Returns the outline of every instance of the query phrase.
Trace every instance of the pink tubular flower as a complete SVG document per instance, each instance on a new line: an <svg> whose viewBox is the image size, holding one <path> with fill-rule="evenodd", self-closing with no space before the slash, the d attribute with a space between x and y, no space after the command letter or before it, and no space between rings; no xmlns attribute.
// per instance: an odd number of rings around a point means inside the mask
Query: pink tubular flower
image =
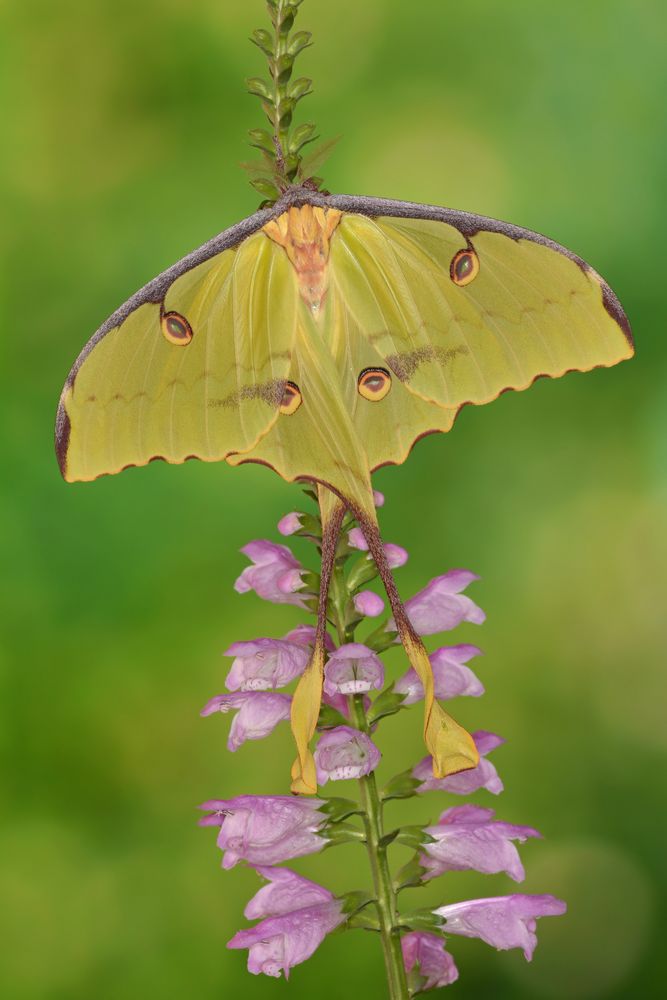
<svg viewBox="0 0 667 1000"><path fill-rule="evenodd" d="M276 544L266 540L251 541L240 551L249 558L253 565L247 567L236 580L234 587L238 593L256 592L258 596L273 603L286 603L305 607L305 598L312 595L299 592L303 568L287 546Z"/></svg>
<svg viewBox="0 0 667 1000"><path fill-rule="evenodd" d="M284 536L289 536L293 535L301 529L301 514L296 512L291 512L283 517L277 525L279 533Z"/></svg>
<svg viewBox="0 0 667 1000"><path fill-rule="evenodd" d="M316 639L316 627L311 625L303 624L293 629L283 637L284 641L301 644L307 646L314 646ZM332 653L336 647L330 635L326 632L325 639L325 648Z"/></svg>
<svg viewBox="0 0 667 1000"><path fill-rule="evenodd" d="M325 846L327 840L316 833L326 818L319 810L322 800L279 796L242 795L228 800L210 800L200 807L210 813L200 821L200 825L221 827L216 844L224 852L223 868L229 869L242 859L253 865L274 865L295 857L317 852Z"/></svg>
<svg viewBox="0 0 667 1000"><path fill-rule="evenodd" d="M445 943L441 937L433 933L421 932L409 932L402 937L401 942L404 963L408 975L417 965L417 970L420 976L425 978L426 982L423 987L424 992L449 985L458 979L458 971L453 959L445 949Z"/></svg>
<svg viewBox="0 0 667 1000"><path fill-rule="evenodd" d="M250 920L258 920L280 915L334 900L333 894L325 888L286 868L259 866L255 868L259 875L268 881L251 899L244 910L244 916Z"/></svg>
<svg viewBox="0 0 667 1000"><path fill-rule="evenodd" d="M513 840L522 842L531 837L541 837L538 831L526 826L518 826L493 820L494 811L471 805L465 805L448 809L442 813L437 825L426 827L426 832L435 839L434 843L426 843L420 862L427 872L426 878L431 879L451 870L472 870L488 874L504 872L517 882L524 881L525 872Z"/></svg>
<svg viewBox="0 0 667 1000"><path fill-rule="evenodd" d="M225 681L226 687L231 691L258 691L269 690L285 686L301 674L309 661L310 651L303 643L280 639L261 638L256 640L235 643L225 652L225 656L235 657L234 661Z"/></svg>
<svg viewBox="0 0 667 1000"><path fill-rule="evenodd" d="M356 779L369 774L376 768L381 758L381 753L369 737L359 730L346 726L340 726L323 734L314 753L318 783L323 786L329 780L336 780Z"/></svg>
<svg viewBox="0 0 667 1000"><path fill-rule="evenodd" d="M384 548L389 566L392 569L399 568L406 564L409 558L408 552L402 547L392 543L385 543Z"/></svg>
<svg viewBox="0 0 667 1000"><path fill-rule="evenodd" d="M365 590L356 595L353 601L355 609L359 614L365 617L378 617L384 610L385 605L382 598L374 592L369 590Z"/></svg>
<svg viewBox="0 0 667 1000"><path fill-rule="evenodd" d="M359 527L355 527L348 532L348 543L350 547L364 552L368 551L368 544L361 529Z"/></svg>
<svg viewBox="0 0 667 1000"><path fill-rule="evenodd" d="M469 659L482 653L476 646L462 644L456 646L442 647L429 656L432 667L435 685L435 697L440 700L445 700L460 696L480 697L484 692L484 687L471 669L465 665ZM403 705L409 705L423 699L424 695L423 685L415 671L411 668L396 682L395 689L396 693L406 695Z"/></svg>
<svg viewBox="0 0 667 1000"><path fill-rule="evenodd" d="M486 755L505 742L503 738L485 731L477 731L472 736L481 758L476 768L451 775L442 779L434 778L431 757L426 757L412 770L413 777L422 782L417 792L442 791L462 795L469 795L482 788L496 795L500 794L504 787L494 765L486 759Z"/></svg>
<svg viewBox="0 0 667 1000"><path fill-rule="evenodd" d="M288 979L290 969L308 959L322 942L326 936L345 920L342 901L333 900L264 919L252 928L240 931L229 941L227 947L233 949L249 948L248 969L252 974L263 974L278 978L282 971Z"/></svg>
<svg viewBox="0 0 667 1000"><path fill-rule="evenodd" d="M464 621L480 624L485 621L485 614L471 599L460 592L479 577L474 574L464 570L453 570L430 581L428 585L405 603L407 613L416 631L421 635L430 635L453 629ZM392 619L387 627L395 631L395 624Z"/></svg>
<svg viewBox="0 0 667 1000"><path fill-rule="evenodd" d="M446 920L445 932L479 938L499 950L521 948L527 961L531 960L537 943L536 930L536 921L539 917L564 914L567 908L565 903L551 895L529 895L518 894L501 897L472 900L441 907L432 912Z"/></svg>
<svg viewBox="0 0 667 1000"><path fill-rule="evenodd" d="M391 569L402 567L408 560L409 556L407 551L400 546L390 543L385 543L384 548L388 563ZM350 547L367 553L369 547L361 529L357 527L350 530L348 534L348 543Z"/></svg>
<svg viewBox="0 0 667 1000"><path fill-rule="evenodd" d="M288 719L290 715L291 700L290 696L269 692L248 691L229 695L220 695L210 700L200 714L205 717L217 712L226 713L232 710L237 710L229 732L227 747L232 753L248 740L258 740L269 736L280 722Z"/></svg>
<svg viewBox="0 0 667 1000"><path fill-rule="evenodd" d="M381 660L371 649L360 643L351 643L339 647L330 657L325 668L324 691L329 695L341 694L346 695L363 693L381 688L384 682L384 670Z"/></svg>

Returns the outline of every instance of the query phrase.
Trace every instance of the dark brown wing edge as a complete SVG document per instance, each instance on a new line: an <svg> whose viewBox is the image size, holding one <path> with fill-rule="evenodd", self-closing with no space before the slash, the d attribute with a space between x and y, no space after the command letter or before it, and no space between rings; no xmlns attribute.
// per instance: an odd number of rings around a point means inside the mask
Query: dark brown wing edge
<svg viewBox="0 0 667 1000"><path fill-rule="evenodd" d="M544 245L574 261L585 272L594 272L600 282L604 307L623 332L630 346L635 347L629 322L619 300L609 285L581 258L568 249L540 234L524 228L483 216L432 205L361 196L327 195L306 188L296 187L288 190L274 206L256 213L217 235L156 277L133 295L110 316L87 342L74 363L65 382L63 393L73 385L80 367L98 342L111 330L116 328L138 307L147 302L162 303L171 284L183 274L214 256L237 245L291 207L306 204L374 217L417 218L443 222L456 228L464 238L471 238L480 231L497 232L515 240L523 239ZM65 475L67 451L70 433L70 422L63 405L61 396L56 416L55 447L61 473Z"/></svg>

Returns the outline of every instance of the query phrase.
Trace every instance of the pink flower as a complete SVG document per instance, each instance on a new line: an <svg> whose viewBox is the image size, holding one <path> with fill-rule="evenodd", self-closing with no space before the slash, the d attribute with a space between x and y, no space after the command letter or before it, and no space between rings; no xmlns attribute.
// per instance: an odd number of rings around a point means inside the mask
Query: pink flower
<svg viewBox="0 0 667 1000"><path fill-rule="evenodd" d="M429 657L433 670L436 699L445 700L460 696L480 697L484 692L484 687L471 669L465 665L470 658L481 654L481 650L471 645L462 644L457 646L443 647L437 650ZM424 693L422 684L414 670L410 669L396 682L395 689L396 693L405 694L404 705L409 705L423 699Z"/></svg>
<svg viewBox="0 0 667 1000"><path fill-rule="evenodd" d="M288 719L290 715L291 697L271 692L250 691L227 695L220 695L210 700L200 714L205 717L217 712L226 713L231 710L237 710L229 732L227 746L230 751L235 752L245 741L262 739L271 734L279 722Z"/></svg>
<svg viewBox="0 0 667 1000"><path fill-rule="evenodd" d="M284 536L289 536L293 535L299 531L301 527L301 513L293 512L284 516L279 522L277 527L280 534Z"/></svg>
<svg viewBox="0 0 667 1000"><path fill-rule="evenodd" d="M496 795L502 792L504 786L493 764L486 759L486 755L505 742L503 738L485 731L478 731L473 734L473 739L482 758L476 768L455 774L442 779L436 779L433 775L431 756L425 758L412 770L413 777L423 782L417 792L442 791L462 795L468 795L482 788Z"/></svg>
<svg viewBox="0 0 667 1000"><path fill-rule="evenodd" d="M370 649L361 643L351 643L339 647L330 657L325 667L324 691L329 695L341 694L346 695L363 693L382 687L384 680L384 671L381 659Z"/></svg>
<svg viewBox="0 0 667 1000"><path fill-rule="evenodd" d="M284 796L266 796L243 795L227 800L210 800L200 807L211 812L199 822L205 826L220 826L217 844L224 853L223 868L229 869L243 859L252 865L274 865L298 856L317 852L325 846L326 840L316 833L327 818L318 810L322 800Z"/></svg>
<svg viewBox="0 0 667 1000"><path fill-rule="evenodd" d="M392 569L401 567L408 561L409 555L405 549L392 543L386 543L384 546L385 552L389 565ZM348 543L350 547L364 552L368 552L368 544L360 528L356 527L348 532Z"/></svg>
<svg viewBox="0 0 667 1000"><path fill-rule="evenodd" d="M536 930L536 920L543 916L564 914L567 908L565 903L551 895L529 895L517 894L508 896L473 900L440 907L433 912L446 920L445 933L479 938L499 950L522 948L527 961L531 960L537 943Z"/></svg>
<svg viewBox="0 0 667 1000"><path fill-rule="evenodd" d="M426 843L420 862L427 872L426 878L430 879L451 870L473 870L484 873L506 872L516 882L524 881L525 872L513 840L522 842L531 837L541 837L537 831L527 826L517 826L493 820L494 811L471 805L465 805L448 809L442 813L437 825L426 827L426 832L435 839L434 843Z"/></svg>
<svg viewBox="0 0 667 1000"><path fill-rule="evenodd" d="M235 582L235 589L239 594L254 591L265 600L275 603L287 603L305 607L305 598L312 595L295 592L301 588L301 574L305 572L288 547L265 540L255 540L248 544L240 551L251 560L253 565L246 568Z"/></svg>
<svg viewBox="0 0 667 1000"><path fill-rule="evenodd" d="M348 543L350 547L362 551L368 551L368 544L361 529L357 527L355 527L348 532Z"/></svg>
<svg viewBox="0 0 667 1000"><path fill-rule="evenodd" d="M410 974L416 965L418 974L427 980L422 989L423 992L450 985L458 979L458 971L453 959L445 949L445 943L441 937L433 933L421 932L409 932L402 937L401 943L406 971Z"/></svg>
<svg viewBox="0 0 667 1000"><path fill-rule="evenodd" d="M323 887L286 868L259 866L255 869L261 877L268 880L268 884L263 886L248 903L244 911L244 915L248 920L261 919L279 915L333 900L333 894Z"/></svg>
<svg viewBox="0 0 667 1000"><path fill-rule="evenodd" d="M385 500L385 496L380 492L376 490L373 490L373 494L374 502L376 508L380 508L384 506Z"/></svg>
<svg viewBox="0 0 667 1000"><path fill-rule="evenodd" d="M256 691L269 690L285 686L302 674L310 658L310 651L303 643L265 638L255 640L235 643L225 652L225 656L235 657L225 682L227 689L233 691Z"/></svg>
<svg viewBox="0 0 667 1000"><path fill-rule="evenodd" d="M430 635L453 629L464 621L480 624L485 621L486 615L471 599L460 593L472 582L479 579L475 574L464 570L454 570L430 581L428 585L405 603L407 613L416 631L421 635ZM391 630L395 630L395 624L392 619L388 626Z"/></svg>
<svg viewBox="0 0 667 1000"><path fill-rule="evenodd" d="M227 947L232 949L249 948L248 969L251 973L279 977L283 970L287 979L290 969L308 959L322 942L326 936L345 920L342 901L336 899L264 919L252 928L240 931L229 941Z"/></svg>
<svg viewBox="0 0 667 1000"><path fill-rule="evenodd" d="M300 624L284 636L284 640L295 643L299 643L305 645L314 646L316 639L316 630L315 626L307 624Z"/></svg>
<svg viewBox="0 0 667 1000"><path fill-rule="evenodd" d="M409 558L408 552L400 546L390 543L385 543L384 548L389 566L392 569L399 568L406 564Z"/></svg>
<svg viewBox="0 0 667 1000"><path fill-rule="evenodd" d="M381 758L381 753L366 734L356 729L346 726L341 726L322 734L314 754L318 784L323 785L329 780L336 781L362 777L372 772L377 766Z"/></svg>
<svg viewBox="0 0 667 1000"><path fill-rule="evenodd" d="M383 613L385 605L383 599L373 591L365 590L356 595L353 601L355 609L359 614L365 617L377 617Z"/></svg>

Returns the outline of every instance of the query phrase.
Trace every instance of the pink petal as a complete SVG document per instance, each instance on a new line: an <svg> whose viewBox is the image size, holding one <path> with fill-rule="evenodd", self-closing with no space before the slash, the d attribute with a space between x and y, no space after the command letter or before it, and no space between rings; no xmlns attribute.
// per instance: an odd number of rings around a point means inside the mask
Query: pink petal
<svg viewBox="0 0 667 1000"><path fill-rule="evenodd" d="M458 971L453 959L445 949L445 941L438 935L425 932L409 932L402 937L401 941L404 963L408 974L417 966L419 975L427 980L422 990L427 991L449 985L458 979Z"/></svg>
<svg viewBox="0 0 667 1000"><path fill-rule="evenodd" d="M244 916L248 919L264 919L333 900L333 894L323 887L286 868L259 866L255 870L270 883L263 886L248 903L244 911Z"/></svg>
<svg viewBox="0 0 667 1000"><path fill-rule="evenodd" d="M503 791L503 784L493 764L486 759L486 755L505 742L501 737L482 731L478 731L472 735L481 758L476 768L458 773L439 780L433 776L432 757L425 757L413 770L413 776L422 782L418 790L420 794L429 791L442 791L462 795L468 795L482 788L496 795Z"/></svg>
<svg viewBox="0 0 667 1000"><path fill-rule="evenodd" d="M432 911L446 920L445 929L447 933L479 938L499 950L521 948L527 961L531 960L537 942L536 931L536 920L543 916L564 914L567 908L565 903L551 895L517 895L473 900L445 906Z"/></svg>
<svg viewBox="0 0 667 1000"><path fill-rule="evenodd" d="M293 535L299 531L301 527L301 513L293 512L284 516L279 522L277 527L280 534L286 537Z"/></svg>
<svg viewBox="0 0 667 1000"><path fill-rule="evenodd" d="M329 695L342 694L346 695L363 693L382 687L384 680L384 671L382 662L374 652L363 644L351 643L339 647L330 657L325 667L324 691Z"/></svg>
<svg viewBox="0 0 667 1000"><path fill-rule="evenodd" d="M368 617L377 617L383 613L385 605L383 599L373 591L366 590L359 593L355 596L353 601L355 609L359 614Z"/></svg>
<svg viewBox="0 0 667 1000"><path fill-rule="evenodd" d="M356 779L368 774L376 768L381 758L380 752L370 738L365 733L347 726L341 726L322 734L314 754L317 771L318 784L323 785L328 781Z"/></svg>

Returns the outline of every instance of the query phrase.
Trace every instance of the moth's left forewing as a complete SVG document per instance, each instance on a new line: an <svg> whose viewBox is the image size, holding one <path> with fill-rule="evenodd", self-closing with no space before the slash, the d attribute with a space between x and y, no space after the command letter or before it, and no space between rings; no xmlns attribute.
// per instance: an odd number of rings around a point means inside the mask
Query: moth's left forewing
<svg viewBox="0 0 667 1000"><path fill-rule="evenodd" d="M231 247L187 268L164 287L157 301L146 301L122 313L118 323L93 339L80 358L64 388L58 413L57 448L63 474L68 481L88 480L160 458L175 464L192 457L212 462L252 448L278 419L279 408L290 367L295 336L298 290L294 273L281 251L259 231ZM180 344L165 338L164 321L171 316L190 337Z"/></svg>

